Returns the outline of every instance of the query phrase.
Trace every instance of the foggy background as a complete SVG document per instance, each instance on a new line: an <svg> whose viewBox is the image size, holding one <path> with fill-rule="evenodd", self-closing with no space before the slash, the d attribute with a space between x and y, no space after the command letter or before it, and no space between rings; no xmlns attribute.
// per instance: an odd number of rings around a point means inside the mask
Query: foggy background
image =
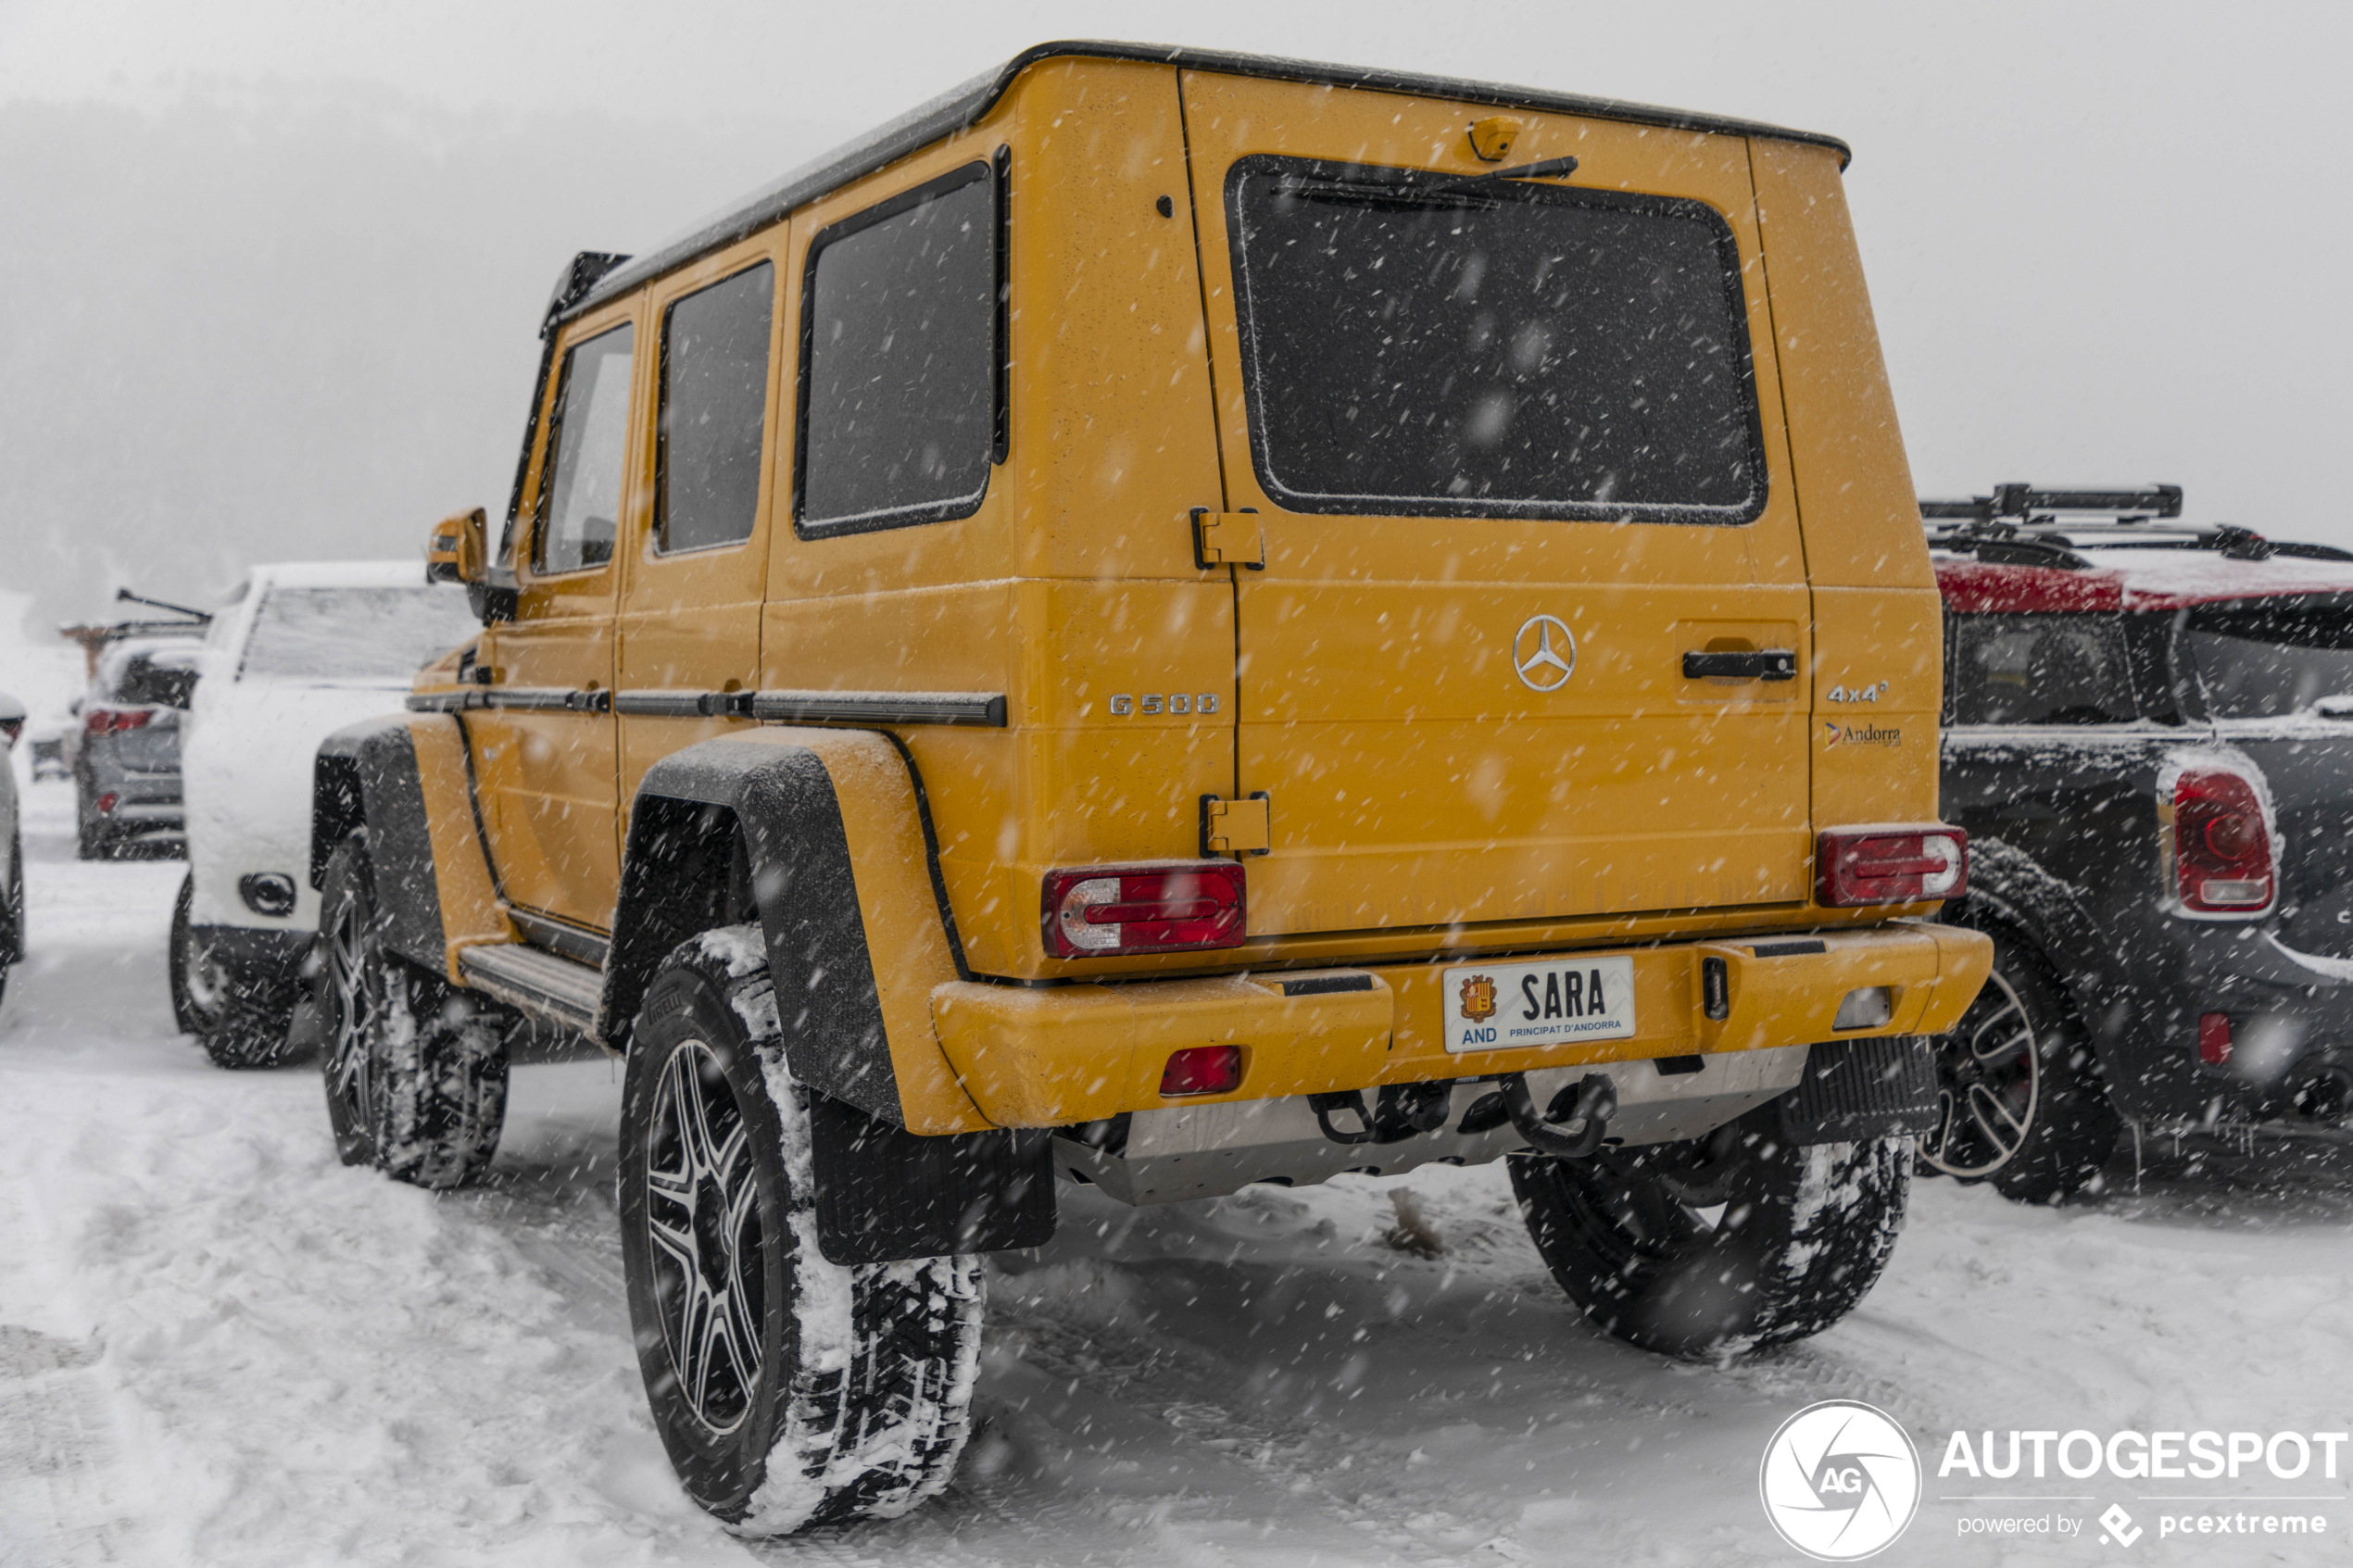
<svg viewBox="0 0 2353 1568"><path fill-rule="evenodd" d="M0 590L31 595L31 623L104 615L114 586L208 602L253 559L419 555L428 523L464 506L504 507L535 362L537 317L560 265L584 247L639 253L730 198L1039 40L1114 36L1419 69L1739 115L1842 135L1856 149L1846 182L1916 477L1929 495L1981 494L1993 482L2184 483L2191 517L2353 546L2330 478L2347 421L2347 232L2339 102L2353 10L2318 6L1655 4L1436 6L1425 3L903 5L336 4L314 0L0 0Z"/></svg>

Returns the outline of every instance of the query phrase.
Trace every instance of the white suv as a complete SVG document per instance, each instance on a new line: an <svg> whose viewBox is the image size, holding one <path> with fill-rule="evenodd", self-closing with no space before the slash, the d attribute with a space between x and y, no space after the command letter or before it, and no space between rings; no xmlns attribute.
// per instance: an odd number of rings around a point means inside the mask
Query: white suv
<svg viewBox="0 0 2353 1568"><path fill-rule="evenodd" d="M418 669L478 634L479 627L459 588L427 585L419 561L274 564L255 567L212 622L182 755L189 872L175 907L170 964L175 1017L221 1067L270 1066L285 1059L302 960L318 922L318 897L308 876L313 755L321 737L353 721L397 709Z"/></svg>

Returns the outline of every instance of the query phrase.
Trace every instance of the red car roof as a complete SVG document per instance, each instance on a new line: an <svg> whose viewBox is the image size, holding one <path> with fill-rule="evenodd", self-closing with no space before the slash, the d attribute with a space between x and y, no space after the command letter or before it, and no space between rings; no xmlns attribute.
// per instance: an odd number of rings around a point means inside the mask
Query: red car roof
<svg viewBox="0 0 2353 1568"><path fill-rule="evenodd" d="M2077 553L2094 564L2087 570L1981 562L1969 557L1936 551L1932 559L1946 608L1959 613L2016 613L2174 609L2198 604L2253 597L2321 593L2353 594L2353 563L2278 556L2257 561L2235 560L2207 549L2160 550L2078 548Z"/></svg>

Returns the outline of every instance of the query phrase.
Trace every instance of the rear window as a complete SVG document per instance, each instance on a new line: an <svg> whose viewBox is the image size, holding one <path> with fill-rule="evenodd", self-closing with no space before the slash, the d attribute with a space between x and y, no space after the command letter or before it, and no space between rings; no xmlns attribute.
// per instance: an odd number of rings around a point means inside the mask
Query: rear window
<svg viewBox="0 0 2353 1568"><path fill-rule="evenodd" d="M797 525L804 536L862 532L968 516L981 505L996 451L999 282L995 186L987 165L975 163L822 232L812 243L804 295Z"/></svg>
<svg viewBox="0 0 2353 1568"><path fill-rule="evenodd" d="M2222 719L2276 717L2312 712L2333 718L2353 718L2353 596L2318 595L2275 599L2233 601L2198 606L2191 610L2182 635L2212 716Z"/></svg>
<svg viewBox="0 0 2353 1568"><path fill-rule="evenodd" d="M2094 724L2134 721L2138 717L2121 623L2113 614L1970 614L1951 616L1952 642L1947 675L1951 723L1958 725Z"/></svg>
<svg viewBox="0 0 2353 1568"><path fill-rule="evenodd" d="M320 681L408 681L424 665L474 636L480 629L462 590L454 586L271 588L258 608L237 678Z"/></svg>
<svg viewBox="0 0 2353 1568"><path fill-rule="evenodd" d="M128 706L159 706L183 709L189 707L197 680L198 645L192 642L186 646L134 651L125 655L116 663L107 683L109 700Z"/></svg>
<svg viewBox="0 0 2353 1568"><path fill-rule="evenodd" d="M1266 493L1290 510L1402 515L1502 515L1719 523L1747 522L1763 510L1765 479L1737 244L1720 215L1702 202L1504 181L1468 185L1403 171L1258 156L1238 161L1227 185L1253 456Z"/></svg>

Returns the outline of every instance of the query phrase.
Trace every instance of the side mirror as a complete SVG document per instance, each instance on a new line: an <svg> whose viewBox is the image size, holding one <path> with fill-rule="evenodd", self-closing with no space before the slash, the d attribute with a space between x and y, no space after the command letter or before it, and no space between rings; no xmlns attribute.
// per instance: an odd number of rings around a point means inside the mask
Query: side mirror
<svg viewBox="0 0 2353 1568"><path fill-rule="evenodd" d="M484 583L487 578L486 518L484 508L479 508L452 516L436 524L429 539L426 561L426 580L430 583L457 583L472 585Z"/></svg>
<svg viewBox="0 0 2353 1568"><path fill-rule="evenodd" d="M5 737L9 746L13 746L25 724L27 714L23 705L12 696L0 692L0 735Z"/></svg>

